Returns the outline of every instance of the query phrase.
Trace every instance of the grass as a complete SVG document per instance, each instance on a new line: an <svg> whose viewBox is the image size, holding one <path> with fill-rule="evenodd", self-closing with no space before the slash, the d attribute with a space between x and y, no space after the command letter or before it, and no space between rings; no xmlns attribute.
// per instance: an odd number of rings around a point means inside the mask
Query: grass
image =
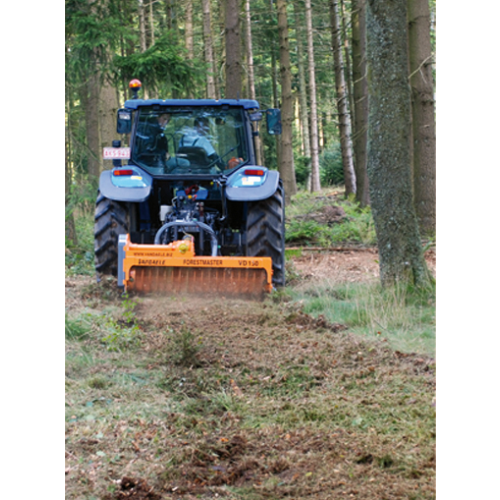
<svg viewBox="0 0 500 500"><path fill-rule="evenodd" d="M66 253L65 257L66 269L66 274L70 276L79 275L91 275L95 274L94 263L94 204L86 203L80 203L73 212L77 237L78 241L73 245L66 245Z"/></svg>
<svg viewBox="0 0 500 500"><path fill-rule="evenodd" d="M354 333L369 337L385 339L392 348L404 352L414 352L435 356L435 290L417 291L407 287L397 287L384 289L377 283L362 283L330 285L327 281L320 284L316 283L288 290L292 300L301 304L305 312L316 317L323 315L328 321L346 324Z"/></svg>

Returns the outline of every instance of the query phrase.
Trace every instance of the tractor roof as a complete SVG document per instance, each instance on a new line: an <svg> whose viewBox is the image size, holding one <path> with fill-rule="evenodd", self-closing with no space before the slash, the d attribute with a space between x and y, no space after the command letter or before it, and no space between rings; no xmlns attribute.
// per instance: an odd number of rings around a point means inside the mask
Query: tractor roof
<svg viewBox="0 0 500 500"><path fill-rule="evenodd" d="M125 108L132 109L136 109L140 107L161 106L182 106L191 107L214 106L235 106L242 107L245 109L259 109L259 105L256 100L244 99L223 99L219 100L207 99L169 99L165 100L157 99L151 99L147 100L141 99L133 99L125 101Z"/></svg>

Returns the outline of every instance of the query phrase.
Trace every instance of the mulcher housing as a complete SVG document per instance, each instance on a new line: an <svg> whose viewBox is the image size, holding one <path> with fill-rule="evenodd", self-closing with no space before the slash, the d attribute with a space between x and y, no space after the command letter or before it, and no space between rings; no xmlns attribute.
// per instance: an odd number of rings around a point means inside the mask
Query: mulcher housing
<svg viewBox="0 0 500 500"><path fill-rule="evenodd" d="M118 111L117 133L129 134L129 148L120 148L120 141L114 141L114 148L106 148L105 158L113 158L113 168L101 173L95 216L95 260L97 275L116 275L119 285L127 291L174 293L186 292L217 293L225 295L259 295L284 284L284 192L279 173L257 164L258 121L263 117L255 100L144 100L135 98L126 102L124 108ZM266 110L268 133L280 133L279 110Z"/></svg>

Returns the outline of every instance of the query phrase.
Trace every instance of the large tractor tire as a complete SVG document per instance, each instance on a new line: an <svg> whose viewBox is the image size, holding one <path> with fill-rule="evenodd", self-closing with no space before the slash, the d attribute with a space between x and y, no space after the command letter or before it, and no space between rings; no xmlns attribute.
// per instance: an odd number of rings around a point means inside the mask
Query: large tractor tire
<svg viewBox="0 0 500 500"><path fill-rule="evenodd" d="M129 227L129 220L127 208L118 202L108 199L98 192L96 203L94 233L95 267L98 277L105 275L117 276L118 254L118 235L128 233Z"/></svg>
<svg viewBox="0 0 500 500"><path fill-rule="evenodd" d="M282 181L280 180L278 188L272 197L267 199L250 203L248 209L246 231L247 248L246 256L268 256L272 258L273 266L273 276L272 280L275 287L283 287L285 284L285 225L284 192Z"/></svg>

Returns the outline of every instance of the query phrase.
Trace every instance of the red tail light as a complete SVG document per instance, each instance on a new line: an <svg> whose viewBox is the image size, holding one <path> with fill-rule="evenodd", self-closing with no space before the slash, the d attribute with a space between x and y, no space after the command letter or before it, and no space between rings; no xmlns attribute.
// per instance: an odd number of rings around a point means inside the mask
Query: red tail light
<svg viewBox="0 0 500 500"><path fill-rule="evenodd" d="M118 176L129 175L133 175L134 173L135 172L131 169L122 169L118 170L114 170L113 172L113 175Z"/></svg>
<svg viewBox="0 0 500 500"><path fill-rule="evenodd" d="M246 169L244 172L245 175L256 176L262 176L264 175L264 171L261 169Z"/></svg>

